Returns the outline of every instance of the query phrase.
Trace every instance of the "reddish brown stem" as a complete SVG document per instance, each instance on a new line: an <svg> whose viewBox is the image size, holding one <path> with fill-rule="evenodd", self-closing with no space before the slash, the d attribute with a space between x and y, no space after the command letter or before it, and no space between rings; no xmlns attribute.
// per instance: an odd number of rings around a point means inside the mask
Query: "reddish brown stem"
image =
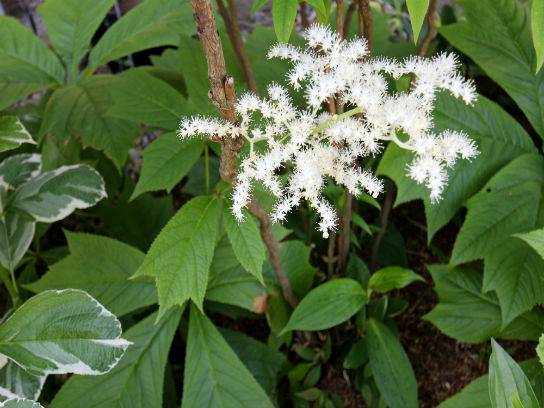
<svg viewBox="0 0 544 408"><path fill-rule="evenodd" d="M224 119L233 123L238 123L235 105L236 97L234 90L234 79L227 75L222 47L217 31L211 0L191 0L197 31L204 50L208 66L208 75L211 86L209 95L213 102L221 111ZM248 207L249 212L259 219L262 238L270 254L271 263L277 279L280 284L284 298L294 309L298 302L291 288L289 280L281 263L278 244L275 240L272 233L272 224L265 209L258 202L254 196ZM223 140L220 167L221 178L234 186L237 178L237 159L244 144L244 139L240 137L233 138L228 137Z"/></svg>
<svg viewBox="0 0 544 408"><path fill-rule="evenodd" d="M364 37L367 41L369 51L372 50L373 36L373 18L372 11L370 5L370 0L358 0L359 8L359 35Z"/></svg>
<svg viewBox="0 0 544 408"><path fill-rule="evenodd" d="M304 29L307 29L310 25L307 14L307 5L305 1L301 1L303 2L300 2L300 8L301 22Z"/></svg>
<svg viewBox="0 0 544 408"><path fill-rule="evenodd" d="M336 11L336 31L341 38L344 38L344 0L337 0L336 3L337 10Z"/></svg>

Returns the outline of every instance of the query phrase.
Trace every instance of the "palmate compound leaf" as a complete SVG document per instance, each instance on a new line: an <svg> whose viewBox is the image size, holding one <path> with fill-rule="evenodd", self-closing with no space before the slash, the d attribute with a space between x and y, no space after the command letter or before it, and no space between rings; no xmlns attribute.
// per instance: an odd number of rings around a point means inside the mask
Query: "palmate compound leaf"
<svg viewBox="0 0 544 408"><path fill-rule="evenodd" d="M4 397L8 399L13 398L25 398L31 400L37 400L41 392L44 383L47 377L45 376L35 376L29 373L12 361L7 359L3 356L0 356L0 365L4 364L0 369L0 398Z"/></svg>
<svg viewBox="0 0 544 408"><path fill-rule="evenodd" d="M0 53L0 110L32 93L64 82L64 71L62 65L52 51L48 49L44 42L16 19L12 17L7 17L0 15Z"/></svg>
<svg viewBox="0 0 544 408"><path fill-rule="evenodd" d="M264 391L227 343L213 323L195 307L191 306L184 376L182 402L182 408L205 407L239 408L274 407Z"/></svg>
<svg viewBox="0 0 544 408"><path fill-rule="evenodd" d="M51 266L48 272L37 281L22 286L26 289L36 292L41 292L46 290L72 288L84 290L96 299L105 307L118 317L157 302L155 283L150 279L129 279L143 262L144 254L140 251L122 242L103 236L65 231L70 254L65 258Z"/></svg>
<svg viewBox="0 0 544 408"><path fill-rule="evenodd" d="M311 290L301 301L294 311L282 332L283 333L290 330L323 330L337 325L342 323L350 318L364 306L366 299L365 291L357 281L347 278L340 278L325 283Z"/></svg>
<svg viewBox="0 0 544 408"><path fill-rule="evenodd" d="M191 299L201 310L208 282L209 269L213 256L217 227L217 196L201 196L192 199L179 210L163 229L152 244L142 264L134 276L155 276L158 290L160 310L158 318L162 317L167 310L175 305L183 305L185 301Z"/></svg>
<svg viewBox="0 0 544 408"><path fill-rule="evenodd" d="M460 3L467 18L466 21L440 27L439 32L454 46L474 60L486 73L506 91L519 106L539 135L544 138L544 70L540 70L536 75L537 60L531 34L531 26L529 22L529 8L516 0L484 0L474 1L466 0Z"/></svg>
<svg viewBox="0 0 544 408"><path fill-rule="evenodd" d="M125 332L124 337L133 343L119 362L111 371L102 376L72 376L56 395L51 404L50 408L70 408L75 407L82 408L101 407L162 408L163 383L165 368L171 343L179 322L182 311L181 307L169 310L155 325L156 313L147 317Z"/></svg>
<svg viewBox="0 0 544 408"><path fill-rule="evenodd" d="M70 79L73 81L77 79L79 74L79 66L83 58L89 50L92 37L115 2L114 0L49 0L39 6L38 10L43 16L49 38L55 50L60 56L68 68Z"/></svg>
<svg viewBox="0 0 544 408"><path fill-rule="evenodd" d="M183 33L192 35L195 30L191 7L188 0L182 0L174 2L170 0L147 0L131 10L106 31L90 54L88 67L86 71L87 75L91 73L99 66L113 60L142 50L159 46L169 45L176 46L179 41L179 35Z"/></svg>
<svg viewBox="0 0 544 408"><path fill-rule="evenodd" d="M18 147L23 143L36 144L36 143L28 131L27 131L18 118L11 116L0 117L0 153L14 149Z"/></svg>
<svg viewBox="0 0 544 408"><path fill-rule="evenodd" d="M106 196L104 181L102 177L94 168L84 164L65 166L42 174L20 186L10 198L8 207L27 213L36 221L51 223L63 219L76 209L83 209L92 206Z"/></svg>
<svg viewBox="0 0 544 408"><path fill-rule="evenodd" d="M115 366L131 343L120 337L122 333L121 325L117 318L84 291L72 289L57 291L45 291L29 299L4 322L0 326L0 353L11 359L30 373L36 375L71 373L86 375L99 375L107 372Z"/></svg>
<svg viewBox="0 0 544 408"><path fill-rule="evenodd" d="M367 344L371 370L377 386L382 396L388 405L392 408L418 408L417 388L417 384L413 370L409 360L397 336L386 326L373 318L367 319Z"/></svg>
<svg viewBox="0 0 544 408"><path fill-rule="evenodd" d="M451 259L453 265L483 258L485 263L483 288L484 292L495 290L500 302L504 326L514 318L525 311L531 309L535 304L544 302L544 287L542 283L542 272L544 268L544 260L525 243L512 235L516 233L531 231L543 227L544 221L541 216L543 207L542 192L544 188L544 160L540 155L526 154L515 159L493 176L481 190L467 202L468 214L456 240Z"/></svg>
<svg viewBox="0 0 544 408"><path fill-rule="evenodd" d="M264 283L262 271L263 271L263 263L266 256L265 247L261 237L259 228L252 216L246 214L245 218L242 222L238 222L232 213L228 204L232 204L227 201L222 204L222 217L225 228L236 257L245 270L257 278L262 283Z"/></svg>
<svg viewBox="0 0 544 408"><path fill-rule="evenodd" d="M541 408L528 378L520 367L500 345L492 338L492 353L490 358L489 371L489 394L493 408L516 408L520 406L513 403L512 395L514 392L523 408Z"/></svg>
<svg viewBox="0 0 544 408"><path fill-rule="evenodd" d="M449 269L447 265L430 265L428 268L432 276L440 300L437 306L422 318L430 321L440 329L443 333L460 341L468 343L480 343L488 340L493 337L507 339L536 340L544 330L544 314L537 309L527 312L516 318L503 329L503 322L501 316L501 305L493 292L482 294L482 272L466 267L457 267Z"/></svg>

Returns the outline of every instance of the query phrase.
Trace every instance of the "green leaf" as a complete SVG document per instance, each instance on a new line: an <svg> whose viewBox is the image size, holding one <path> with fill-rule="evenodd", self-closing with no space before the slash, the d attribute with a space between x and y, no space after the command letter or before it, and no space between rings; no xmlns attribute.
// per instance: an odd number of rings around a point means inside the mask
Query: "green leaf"
<svg viewBox="0 0 544 408"><path fill-rule="evenodd" d="M529 231L542 227L543 223L539 216L542 206L542 190L544 186L544 161L540 155L526 154L516 158L489 180L482 190L467 202L468 213L454 246L451 263L457 264L484 257L485 265L483 291L496 290L501 303L504 324L508 323L511 319L535 305L544 301L544 289L540 283L541 272L544 268L544 261L525 244L511 235L515 233Z"/></svg>
<svg viewBox="0 0 544 408"><path fill-rule="evenodd" d="M83 81L77 85L66 86L54 92L46 107L41 128L40 134L59 139L64 143L71 137L81 137L83 143L103 151L115 164L119 170L126 161L129 149L133 146L134 141L141 133L140 126L135 123L107 116L106 114L113 104L113 100L109 92L112 84L121 79L111 75L96 75Z"/></svg>
<svg viewBox="0 0 544 408"><path fill-rule="evenodd" d="M342 366L347 369L356 369L363 366L364 364L368 362L368 354L367 343L366 339L360 339L353 344Z"/></svg>
<svg viewBox="0 0 544 408"><path fill-rule="evenodd" d="M515 392L525 408L539 408L540 406L529 381L529 380L517 363L513 360L495 340L492 340L492 353L490 358L489 373L489 394L493 408L513 408L516 406L512 402L511 393Z"/></svg>
<svg viewBox="0 0 544 408"><path fill-rule="evenodd" d="M464 267L458 267L450 269L445 265L432 265L427 267L431 273L440 302L430 313L426 314L423 318L430 321L440 329L443 333L460 341L468 343L481 343L492 337L498 337L506 339L515 339L534 340L538 338L544 329L544 319L541 312L537 310L524 314L513 320L506 328L502 329L501 307L494 293L482 294L482 276L480 271Z"/></svg>
<svg viewBox="0 0 544 408"><path fill-rule="evenodd" d="M536 68L535 72L539 73L538 72L544 63L544 1L540 0L533 0L531 8L531 22L532 34L533 42L537 58Z"/></svg>
<svg viewBox="0 0 544 408"><path fill-rule="evenodd" d="M30 134L25 128L18 118L11 116L0 117L0 153L14 149L25 143L36 144L36 143Z"/></svg>
<svg viewBox="0 0 544 408"><path fill-rule="evenodd" d="M276 391L276 387L279 380L279 373L288 363L286 356L282 353L255 339L239 332L221 328L220 332L229 345L267 394L272 396Z"/></svg>
<svg viewBox="0 0 544 408"><path fill-rule="evenodd" d="M130 343L121 338L121 325L117 318L90 296L81 290L68 289L60 291L45 291L29 299L4 322L0 326L0 352L32 374L37 375L71 373L86 375L102 374L111 370L123 355Z"/></svg>
<svg viewBox="0 0 544 408"><path fill-rule="evenodd" d="M26 372L25 370L12 361L8 360L1 362L6 364L0 369L0 396L8 398L12 398L16 396L20 398L25 398L31 400L37 400L40 394L47 376L35 376Z"/></svg>
<svg viewBox="0 0 544 408"><path fill-rule="evenodd" d="M274 407L264 391L233 351L210 320L193 306L191 306L183 385L182 408L207 406L228 408L243 407L251 408L258 407Z"/></svg>
<svg viewBox="0 0 544 408"><path fill-rule="evenodd" d="M70 79L76 80L79 74L79 64L89 50L92 37L115 2L114 0L49 0L38 7L38 11L42 14L51 43L56 51L60 56L69 70Z"/></svg>
<svg viewBox="0 0 544 408"><path fill-rule="evenodd" d="M253 16L257 10L266 4L269 0L254 0L253 3L251 12L251 16Z"/></svg>
<svg viewBox="0 0 544 408"><path fill-rule="evenodd" d="M331 0L316 0L312 1L306 1L309 3L314 5L318 22L319 24L323 25L327 25L329 20L331 10L332 2ZM321 2L323 4L321 7Z"/></svg>
<svg viewBox="0 0 544 408"><path fill-rule="evenodd" d="M544 70L535 75L537 60L531 37L528 8L516 0L486 0L476 1L465 0L461 4L468 21L440 27L439 31L450 43L474 60L490 77L502 87L519 106L540 136L544 138Z"/></svg>
<svg viewBox="0 0 544 408"><path fill-rule="evenodd" d="M404 287L415 281L425 281L423 277L415 273L411 270L395 266L391 266L379 270L372 275L368 283L368 290L384 293L394 289L399 289Z"/></svg>
<svg viewBox="0 0 544 408"><path fill-rule="evenodd" d="M429 6L429 0L406 0L407 8L410 16L414 42L417 44L419 36L420 31Z"/></svg>
<svg viewBox="0 0 544 408"><path fill-rule="evenodd" d="M315 7L316 12L320 13L323 15L327 15L328 13L327 8L325 5L326 1L322 0L306 0L306 4L307 3ZM330 5L329 7L329 12L330 10Z"/></svg>
<svg viewBox="0 0 544 408"><path fill-rule="evenodd" d="M10 399L3 402L0 402L0 407L5 408L44 408L39 403L26 399Z"/></svg>
<svg viewBox="0 0 544 408"><path fill-rule="evenodd" d="M40 174L41 170L41 156L38 154L28 154L26 153L14 155L0 162L0 193L5 191L16 190L21 185Z"/></svg>
<svg viewBox="0 0 544 408"><path fill-rule="evenodd" d="M7 211L4 216L0 219L0 265L6 269L16 268L19 262L23 257L30 245L34 236L35 228L35 222L27 216L16 211Z"/></svg>
<svg viewBox="0 0 544 408"><path fill-rule="evenodd" d="M101 407L162 408L164 372L170 346L181 316L182 309L176 308L168 313L154 325L156 314L152 314L132 327L125 333L125 337L133 343L119 362L110 372L102 376L72 376L56 395L49 407L53 408L74 407L84 408Z"/></svg>
<svg viewBox="0 0 544 408"><path fill-rule="evenodd" d="M23 287L34 292L40 292L51 289L77 288L86 291L117 317L157 302L156 288L153 281L140 279L129 280L141 264L145 255L140 251L126 244L107 237L82 233L73 233L65 230L70 255L50 267L49 271L38 280Z"/></svg>
<svg viewBox="0 0 544 408"><path fill-rule="evenodd" d="M224 233L217 243L210 268L209 278L206 293L206 300L209 300L236 306L252 311L256 308L255 299L267 293L267 289L253 276L248 273L240 264L234 252L226 233ZM266 281L267 285L273 287L274 281Z"/></svg>
<svg viewBox="0 0 544 408"><path fill-rule="evenodd" d="M192 10L188 0L173 2L169 0L147 0L131 10L106 31L90 54L88 67L86 71L87 76L99 66L113 60L145 49L168 45L177 46L179 39L179 34L185 33L191 35L195 32Z"/></svg>
<svg viewBox="0 0 544 408"><path fill-rule="evenodd" d="M165 189L169 193L176 184L186 175L196 162L201 155L204 145L203 141L199 140L189 140L181 141L174 132L161 135L142 151L142 155L143 159L142 170L137 184L130 198L133 199L144 192Z"/></svg>
<svg viewBox="0 0 544 408"><path fill-rule="evenodd" d="M0 53L0 109L3 109L34 92L63 83L65 74L61 64L57 58L38 37L20 23L17 19L0 15Z"/></svg>
<svg viewBox="0 0 544 408"><path fill-rule="evenodd" d="M350 318L364 306L366 299L364 290L357 281L347 278L342 278L330 281L320 285L308 293L297 306L282 333L291 330L320 330L327 329L342 323Z"/></svg>
<svg viewBox="0 0 544 408"><path fill-rule="evenodd" d="M101 175L93 168L84 164L64 166L52 171L44 173L20 186L11 198L8 206L25 212L31 216L37 221L51 223L65 218L76 209L84 209L92 206L106 196L104 181Z"/></svg>
<svg viewBox="0 0 544 408"><path fill-rule="evenodd" d="M273 6L272 10L274 29L279 42L287 43L294 25L298 7L298 0L273 0Z"/></svg>
<svg viewBox="0 0 544 408"><path fill-rule="evenodd" d="M159 295L159 319L170 308L175 305L183 305L186 300L191 299L201 310L208 282L209 269L212 260L217 228L216 196L203 196L194 198L184 205L168 223L154 241L135 276L147 275L156 277L156 283Z"/></svg>
<svg viewBox="0 0 544 408"><path fill-rule="evenodd" d="M418 408L417 385L414 373L408 357L398 339L388 327L372 318L367 319L367 338L368 352L372 374L382 397L391 408Z"/></svg>
<svg viewBox="0 0 544 408"><path fill-rule="evenodd" d="M122 119L168 130L174 130L178 128L181 118L192 110L185 97L167 83L142 70L130 69L120 76L120 80L113 82L111 88L111 94L116 104L107 112L107 115Z"/></svg>
<svg viewBox="0 0 544 408"><path fill-rule="evenodd" d="M544 228L541 229L525 233L516 234L512 235L521 239L531 246L544 260Z"/></svg>
<svg viewBox="0 0 544 408"><path fill-rule="evenodd" d="M293 291L299 299L305 296L311 288L317 269L310 264L311 248L306 245L301 241L291 240L283 243L280 247L280 257L282 265L289 280ZM268 259L264 266L264 275L274 276L274 271Z"/></svg>
<svg viewBox="0 0 544 408"><path fill-rule="evenodd" d="M226 201L222 207L224 225L236 257L245 270L257 278L262 283L264 283L262 273L263 265L266 255L265 248L261 238L259 228L253 218L247 214L243 222L238 222L228 207Z"/></svg>
<svg viewBox="0 0 544 408"><path fill-rule="evenodd" d="M539 360L542 365L544 365L544 334L539 338L539 342L537 346L536 350Z"/></svg>

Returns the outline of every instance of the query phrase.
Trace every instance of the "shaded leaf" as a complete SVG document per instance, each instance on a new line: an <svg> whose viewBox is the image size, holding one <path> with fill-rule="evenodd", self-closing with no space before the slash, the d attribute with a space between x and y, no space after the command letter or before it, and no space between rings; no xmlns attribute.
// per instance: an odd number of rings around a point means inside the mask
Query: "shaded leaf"
<svg viewBox="0 0 544 408"><path fill-rule="evenodd" d="M25 128L18 118L11 116L0 117L0 153L14 149L25 143L36 144L36 143L30 134Z"/></svg>

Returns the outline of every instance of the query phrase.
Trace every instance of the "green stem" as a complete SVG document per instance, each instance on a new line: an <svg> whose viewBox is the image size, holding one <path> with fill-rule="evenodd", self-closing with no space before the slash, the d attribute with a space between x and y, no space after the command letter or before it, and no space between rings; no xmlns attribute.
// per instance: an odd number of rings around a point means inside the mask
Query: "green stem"
<svg viewBox="0 0 544 408"><path fill-rule="evenodd" d="M206 190L206 194L209 194L210 188L209 166L209 150L208 143L209 142L205 141L204 151L205 157L205 178Z"/></svg>
<svg viewBox="0 0 544 408"><path fill-rule="evenodd" d="M335 122L360 113L364 110L360 106L359 108L355 108L348 111L342 114L338 115L334 115L329 119L321 125L315 128L310 134L314 134L322 131Z"/></svg>

